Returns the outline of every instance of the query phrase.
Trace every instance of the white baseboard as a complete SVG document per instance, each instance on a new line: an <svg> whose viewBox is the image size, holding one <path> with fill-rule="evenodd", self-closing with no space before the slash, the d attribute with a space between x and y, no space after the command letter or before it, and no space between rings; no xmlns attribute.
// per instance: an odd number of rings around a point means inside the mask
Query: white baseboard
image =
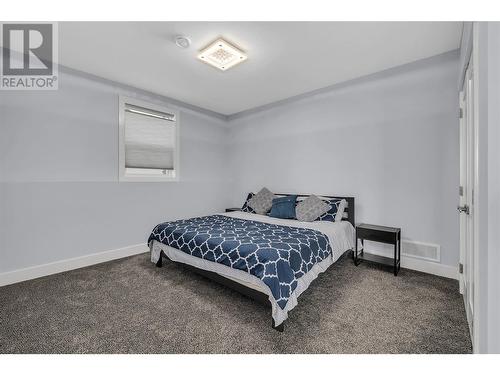
<svg viewBox="0 0 500 375"><path fill-rule="evenodd" d="M0 286L12 284L58 273L72 270L92 265L117 259L139 254L149 251L147 244L140 244L82 256L45 264L2 273L0 273Z"/></svg>
<svg viewBox="0 0 500 375"><path fill-rule="evenodd" d="M451 266L431 261L405 256L402 253L401 258L401 267L404 268L418 271L444 277L458 280L458 267ZM371 250L366 253L371 253L376 255L387 256L389 255L379 251Z"/></svg>
<svg viewBox="0 0 500 375"><path fill-rule="evenodd" d="M439 276L453 279L458 280L458 267L451 266L429 261L408 257L401 256L401 267L422 272L432 274Z"/></svg>
<svg viewBox="0 0 500 375"><path fill-rule="evenodd" d="M126 257L143 253L149 251L147 244L138 244L130 246L68 259L36 266L29 267L4 273L0 273L0 286L12 284L41 277L72 270L96 264ZM404 256L402 254L401 263L401 267L435 275L454 279L458 280L458 268L430 261ZM371 250L368 252L379 255L386 255L381 252Z"/></svg>

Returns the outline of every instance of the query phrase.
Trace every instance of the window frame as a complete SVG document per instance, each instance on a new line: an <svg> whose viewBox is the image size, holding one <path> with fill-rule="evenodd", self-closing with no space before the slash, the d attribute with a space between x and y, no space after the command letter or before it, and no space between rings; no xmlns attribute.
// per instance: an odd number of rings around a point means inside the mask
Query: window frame
<svg viewBox="0 0 500 375"><path fill-rule="evenodd" d="M118 137L119 155L119 182L178 182L180 175L180 120L179 111L161 105L138 99L125 96L119 95L119 132ZM125 108L127 104L133 105L161 112L172 114L175 116L175 138L174 165L175 177L158 174L127 174L125 164Z"/></svg>

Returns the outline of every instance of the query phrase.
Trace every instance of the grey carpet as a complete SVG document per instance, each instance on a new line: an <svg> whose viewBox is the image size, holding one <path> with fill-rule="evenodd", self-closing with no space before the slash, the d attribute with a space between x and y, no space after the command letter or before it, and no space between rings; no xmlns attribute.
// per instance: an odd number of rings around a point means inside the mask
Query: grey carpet
<svg viewBox="0 0 500 375"><path fill-rule="evenodd" d="M355 267L350 259L344 258L324 272L299 299L299 304L290 314L283 334L270 329L271 317L268 309L239 294L191 272L180 265L168 262L160 269L149 262L147 253L119 260L0 288L0 353L470 353L471 347L462 299L456 281L402 269L398 277L374 265L365 264Z"/></svg>

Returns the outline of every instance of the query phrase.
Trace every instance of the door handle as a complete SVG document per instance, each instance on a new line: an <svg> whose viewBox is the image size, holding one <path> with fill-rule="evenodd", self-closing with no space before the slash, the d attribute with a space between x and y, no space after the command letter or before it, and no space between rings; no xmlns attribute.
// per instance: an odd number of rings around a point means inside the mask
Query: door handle
<svg viewBox="0 0 500 375"><path fill-rule="evenodd" d="M469 212L469 207L468 205L464 205L462 206L458 206L457 208L460 213L465 213L465 214L469 215L470 211Z"/></svg>

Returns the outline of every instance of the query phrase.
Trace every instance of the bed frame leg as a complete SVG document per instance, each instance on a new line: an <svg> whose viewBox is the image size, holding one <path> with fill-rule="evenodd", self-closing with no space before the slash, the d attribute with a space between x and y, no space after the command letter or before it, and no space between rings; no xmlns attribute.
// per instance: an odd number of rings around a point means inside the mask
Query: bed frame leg
<svg viewBox="0 0 500 375"><path fill-rule="evenodd" d="M162 257L160 254L160 257L156 264L156 267L161 268L162 266Z"/></svg>
<svg viewBox="0 0 500 375"><path fill-rule="evenodd" d="M277 326L275 325L274 318L272 321L272 328L279 332L284 332L284 322Z"/></svg>

